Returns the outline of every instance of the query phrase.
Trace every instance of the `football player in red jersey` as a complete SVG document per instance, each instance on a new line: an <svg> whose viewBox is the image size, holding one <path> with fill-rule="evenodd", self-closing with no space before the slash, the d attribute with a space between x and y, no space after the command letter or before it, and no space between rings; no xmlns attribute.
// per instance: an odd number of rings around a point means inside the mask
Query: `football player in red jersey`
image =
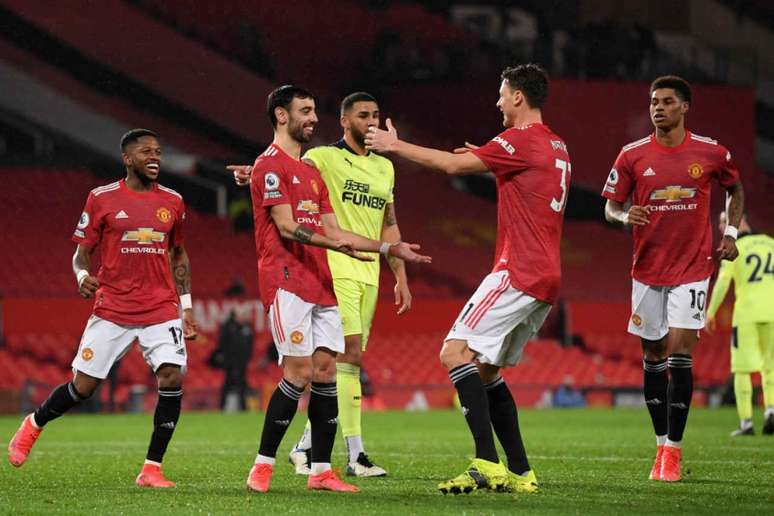
<svg viewBox="0 0 774 516"><path fill-rule="evenodd" d="M681 479L681 445L693 391L692 352L698 341L698 331L704 327L708 283L714 267L710 218L711 183L716 180L730 194L729 223L718 250L720 259L734 260L738 254L735 242L744 204L743 191L738 172L729 151L712 139L694 134L685 129L685 117L691 102L691 88L685 80L674 75L656 78L650 88L650 118L656 130L653 134L624 146L608 176L602 195L607 199L605 214L608 221L632 226L634 243L632 275L632 313L627 331L640 337L644 356L644 396L657 438L657 453L649 479L673 482ZM631 206L626 210L623 203L631 200Z"/></svg>
<svg viewBox="0 0 774 516"><path fill-rule="evenodd" d="M9 461L16 467L23 465L32 447L47 423L61 415L91 396L114 364L129 350L136 338L145 358L158 380L158 399L154 417L154 427L144 465L136 481L137 485L149 487L175 487L161 472L161 462L180 416L183 372L186 365L185 339L195 339L197 330L191 305L191 277L189 260L183 245L183 227L185 208L182 197L176 192L157 183L161 162L161 150L156 133L145 129L135 129L126 133L121 140L122 159L126 169L126 179L91 190L72 239L77 245L73 261L73 269L81 296L95 299L93 314L88 321L72 366L75 373L73 380L56 388L42 405L25 418L9 445ZM101 267L95 276L91 270L91 255L98 244L101 252Z"/></svg>
<svg viewBox="0 0 774 516"><path fill-rule="evenodd" d="M537 491L537 480L529 465L519 430L517 409L510 391L500 375L500 368L517 364L527 341L537 333L557 296L560 284L560 241L564 210L570 183L571 166L565 143L543 123L541 109L548 95L548 77L538 65L529 64L506 69L502 74L497 107L502 111L505 130L480 148L469 144L453 153L417 146L400 140L391 122L387 120L388 131L371 128L366 139L367 147L374 151L393 154L451 175L494 172L498 192L498 229L494 267L464 307L444 342L440 358L457 390L463 410L475 442L476 457L466 472L438 486L442 492L465 493L482 487L528 492ZM508 469L498 460L492 426L507 455Z"/></svg>
<svg viewBox="0 0 774 516"><path fill-rule="evenodd" d="M358 488L342 481L331 468L331 455L337 427L336 355L345 351L344 337L325 249L331 249L361 260L373 260L359 251L379 252L414 263L430 263L430 258L413 253L420 246L398 242L378 242L341 229L332 210L326 186L317 169L301 160L301 145L311 140L317 120L314 96L303 88L287 85L272 91L267 100L267 113L274 128L274 141L256 160L250 172L238 167L229 167L250 177L261 299L269 313L272 333L283 369L283 376L268 405L258 454L248 476L247 485L250 490L264 492L269 490L278 447L297 409L298 401L306 386L312 384L308 415L311 425L311 472L306 483L309 489L355 492Z"/></svg>

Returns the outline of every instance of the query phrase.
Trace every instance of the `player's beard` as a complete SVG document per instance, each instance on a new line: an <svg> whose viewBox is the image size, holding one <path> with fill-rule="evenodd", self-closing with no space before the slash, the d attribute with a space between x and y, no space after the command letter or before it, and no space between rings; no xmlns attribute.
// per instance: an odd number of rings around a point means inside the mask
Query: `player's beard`
<svg viewBox="0 0 774 516"><path fill-rule="evenodd" d="M313 131L308 134L308 135L304 132L305 128L304 124L297 122L291 118L288 129L288 134L295 140L300 143L308 143L311 139L313 135ZM314 124L309 124L305 127L310 127L314 130Z"/></svg>
<svg viewBox="0 0 774 516"><path fill-rule="evenodd" d="M135 166L133 169L135 175L144 186L147 186L157 181L150 177L145 173L144 166L138 166L140 167Z"/></svg>
<svg viewBox="0 0 774 516"><path fill-rule="evenodd" d="M365 134L361 132L354 126L350 126L349 130L351 135L354 140L361 148L365 148Z"/></svg>

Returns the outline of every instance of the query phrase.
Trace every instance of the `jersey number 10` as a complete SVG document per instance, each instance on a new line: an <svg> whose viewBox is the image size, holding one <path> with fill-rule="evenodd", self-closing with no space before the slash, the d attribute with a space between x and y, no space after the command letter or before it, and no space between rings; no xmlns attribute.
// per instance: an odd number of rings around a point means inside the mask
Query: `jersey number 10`
<svg viewBox="0 0 774 516"><path fill-rule="evenodd" d="M557 212L561 212L563 210L567 197L567 176L571 171L571 164L568 162L557 158L554 165L562 172L560 186L562 190L561 198L558 200L552 198L552 200L550 204L552 209Z"/></svg>

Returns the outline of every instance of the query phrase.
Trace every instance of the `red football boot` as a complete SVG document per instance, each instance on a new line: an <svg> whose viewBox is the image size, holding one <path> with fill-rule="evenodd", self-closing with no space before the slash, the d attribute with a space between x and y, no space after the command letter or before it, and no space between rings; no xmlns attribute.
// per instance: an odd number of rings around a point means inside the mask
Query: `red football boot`
<svg viewBox="0 0 774 516"><path fill-rule="evenodd" d="M151 464L144 464L140 473L136 479L136 484L141 487L162 488L171 488L176 487L176 483L167 480L163 474L159 465Z"/></svg>
<svg viewBox="0 0 774 516"><path fill-rule="evenodd" d="M665 446L663 454L661 476L661 481L672 482L676 482L681 480L681 449L679 448L669 446Z"/></svg>
<svg viewBox="0 0 774 516"><path fill-rule="evenodd" d="M327 490L339 492L359 492L359 488L351 484L349 484L341 480L332 469L330 469L317 475L309 474L307 485L308 489L317 490Z"/></svg>
<svg viewBox="0 0 774 516"><path fill-rule="evenodd" d="M247 481L247 486L248 490L259 492L268 492L273 472L273 467L269 464L261 463L263 464L254 464L250 471Z"/></svg>
<svg viewBox="0 0 774 516"><path fill-rule="evenodd" d="M661 474L663 459L663 455L664 445L657 445L657 451L654 463L650 472L649 479L652 480L661 480Z"/></svg>
<svg viewBox="0 0 774 516"><path fill-rule="evenodd" d="M24 418L19 428L10 442L8 448L8 459L11 464L16 467L21 467L26 460L32 447L40 435L43 429L35 427L31 421L32 413Z"/></svg>

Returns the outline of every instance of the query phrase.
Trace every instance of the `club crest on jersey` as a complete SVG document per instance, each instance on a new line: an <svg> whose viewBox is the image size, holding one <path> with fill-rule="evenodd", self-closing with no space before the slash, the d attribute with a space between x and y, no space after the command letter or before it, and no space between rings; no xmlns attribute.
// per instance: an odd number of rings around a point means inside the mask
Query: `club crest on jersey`
<svg viewBox="0 0 774 516"><path fill-rule="evenodd" d="M135 242L147 245L157 242L163 242L165 238L165 233L156 231L152 228L139 228L136 230L125 231L121 241Z"/></svg>
<svg viewBox="0 0 774 516"><path fill-rule="evenodd" d="M694 197L697 189L695 188L687 188L677 185L672 185L662 189L658 189L653 191L650 197L650 200L664 200L668 202L675 202Z"/></svg>
<svg viewBox="0 0 774 516"><path fill-rule="evenodd" d="M297 205L296 211L304 211L310 214L319 214L319 205L311 200L300 200Z"/></svg>
<svg viewBox="0 0 774 516"><path fill-rule="evenodd" d="M641 316L637 314L633 314L631 318L632 323L636 326L639 327L641 326L642 322Z"/></svg>
<svg viewBox="0 0 774 516"><path fill-rule="evenodd" d="M89 225L90 219L88 213L84 212L83 211L79 219L77 226L78 229L84 229Z"/></svg>
<svg viewBox="0 0 774 516"><path fill-rule="evenodd" d="M304 340L304 336L302 332L297 330L291 333L290 338L292 343L295 344L301 344Z"/></svg>
<svg viewBox="0 0 774 516"><path fill-rule="evenodd" d="M319 194L319 188L317 183L316 180L313 179L310 181L312 189L315 194Z"/></svg>
<svg viewBox="0 0 774 516"><path fill-rule="evenodd" d="M692 163L688 168L688 172L690 176L694 179L699 179L703 174L703 168L700 164L696 163Z"/></svg>
<svg viewBox="0 0 774 516"><path fill-rule="evenodd" d="M278 189L280 185L280 180L278 175L274 172L267 172L264 177L265 189L269 191L273 191Z"/></svg>
<svg viewBox="0 0 774 516"><path fill-rule="evenodd" d="M92 349L88 347L84 348L81 354L83 360L88 361L89 361L93 358L94 354Z"/></svg>
<svg viewBox="0 0 774 516"><path fill-rule="evenodd" d="M172 217L170 210L164 207L160 207L156 212L156 216L162 223L166 223L170 221Z"/></svg>

